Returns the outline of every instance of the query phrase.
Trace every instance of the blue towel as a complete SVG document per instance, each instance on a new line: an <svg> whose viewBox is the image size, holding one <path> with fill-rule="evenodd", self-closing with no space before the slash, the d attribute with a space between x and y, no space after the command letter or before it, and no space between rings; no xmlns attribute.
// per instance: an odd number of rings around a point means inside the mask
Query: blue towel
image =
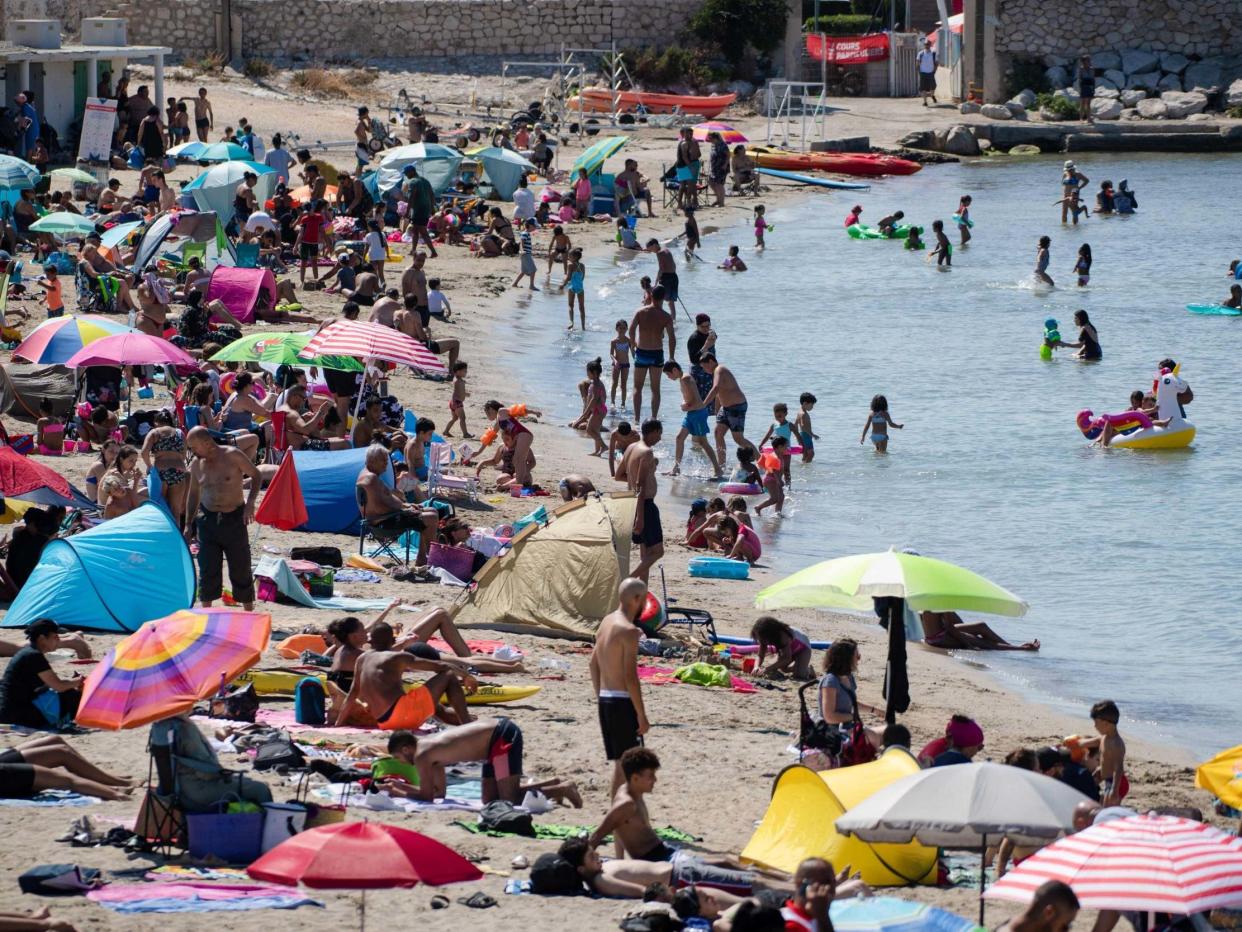
<svg viewBox="0 0 1242 932"><path fill-rule="evenodd" d="M30 798L0 798L0 806L15 807L48 807L85 806L101 802L101 798L82 795L72 791L51 789L41 792Z"/></svg>
<svg viewBox="0 0 1242 932"><path fill-rule="evenodd" d="M298 895L255 897L232 900L163 898L155 897L150 899L125 902L104 902L100 904L116 912L124 914L157 913L193 913L219 911L245 911L261 909L293 909L306 905L322 907L323 903Z"/></svg>

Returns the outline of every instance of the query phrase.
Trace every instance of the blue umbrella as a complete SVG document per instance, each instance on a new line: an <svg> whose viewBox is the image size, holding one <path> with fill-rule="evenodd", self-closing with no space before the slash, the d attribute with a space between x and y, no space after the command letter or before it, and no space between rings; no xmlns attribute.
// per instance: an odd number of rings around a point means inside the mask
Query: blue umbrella
<svg viewBox="0 0 1242 932"><path fill-rule="evenodd" d="M219 142L206 146L191 157L197 161L217 161L221 162L237 160L247 160L251 158L251 153L243 147L234 143Z"/></svg>
<svg viewBox="0 0 1242 932"><path fill-rule="evenodd" d="M836 932L971 932L979 927L973 922L939 908L894 897L874 897L837 900L830 905L830 917Z"/></svg>
<svg viewBox="0 0 1242 932"><path fill-rule="evenodd" d="M21 190L33 189L41 179L41 173L31 164L14 156L0 155L0 189Z"/></svg>
<svg viewBox="0 0 1242 932"><path fill-rule="evenodd" d="M199 209L203 211L214 211L219 217L221 223L228 224L235 214L235 192L247 172L260 176L254 190L257 201L262 203L273 195L277 175L273 168L252 161L236 160L221 163L206 170L184 187L184 191L191 193Z"/></svg>
<svg viewBox="0 0 1242 932"><path fill-rule="evenodd" d="M499 197L506 201L511 200L522 175L536 171L535 166L527 159L515 151L498 147L490 146L470 151L467 154L481 163L485 177Z"/></svg>

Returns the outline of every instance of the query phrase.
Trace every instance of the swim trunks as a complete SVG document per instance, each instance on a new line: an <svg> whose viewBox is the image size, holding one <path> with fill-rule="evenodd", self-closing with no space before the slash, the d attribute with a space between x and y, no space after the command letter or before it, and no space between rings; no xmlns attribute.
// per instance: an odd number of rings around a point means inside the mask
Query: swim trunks
<svg viewBox="0 0 1242 932"><path fill-rule="evenodd" d="M318 243L312 243L302 242L299 248L300 258L304 261L316 259L319 253L320 248Z"/></svg>
<svg viewBox="0 0 1242 932"><path fill-rule="evenodd" d="M692 411L686 412L682 425L692 437L702 437L707 436L709 429L708 425L709 413L707 408L702 408Z"/></svg>
<svg viewBox="0 0 1242 932"><path fill-rule="evenodd" d="M632 533L632 542L646 548L662 544L663 540L661 521L658 507L653 499L643 499L643 530L639 533Z"/></svg>
<svg viewBox="0 0 1242 932"><path fill-rule="evenodd" d="M406 693L382 716L377 718L377 723L380 729L388 731L407 730L418 730L426 720L434 715L436 708L429 689L425 686L418 686Z"/></svg>
<svg viewBox="0 0 1242 932"><path fill-rule="evenodd" d="M420 641L409 645L405 648L405 652L422 659L438 661L441 657L440 652L429 644L425 642Z"/></svg>
<svg viewBox="0 0 1242 932"><path fill-rule="evenodd" d="M752 894L755 874L749 871L730 869L709 864L692 854L682 850L675 850L671 859L672 869L670 877L671 885L678 889L691 886L707 887L722 890L741 897L747 897Z"/></svg>
<svg viewBox="0 0 1242 932"><path fill-rule="evenodd" d="M0 752L0 765L15 764L21 764L26 762L20 751L14 747Z"/></svg>
<svg viewBox="0 0 1242 932"><path fill-rule="evenodd" d="M662 347L653 350L635 347L634 354L634 366L641 368L661 368L664 364L664 355Z"/></svg>
<svg viewBox="0 0 1242 932"><path fill-rule="evenodd" d="M646 852L640 855L632 855L634 860L638 860L652 862L667 862L672 861L677 851L661 840L652 848Z"/></svg>
<svg viewBox="0 0 1242 932"><path fill-rule="evenodd" d="M673 272L661 272L658 278L658 284L665 288L665 299L670 302L674 302L678 299L679 293L678 291L679 281L677 273Z"/></svg>
<svg viewBox="0 0 1242 932"><path fill-rule="evenodd" d="M210 120L207 118L196 118L195 123L196 127L202 128L206 128L210 126Z"/></svg>
<svg viewBox="0 0 1242 932"><path fill-rule="evenodd" d="M523 738L520 728L511 719L500 717L492 733L486 760L482 768L482 778L487 779L501 780L511 777L520 777L522 772Z"/></svg>
<svg viewBox="0 0 1242 932"><path fill-rule="evenodd" d="M728 406L723 406L717 414L717 421L724 424L729 430L740 433L744 432L746 414L748 407L748 403L744 403Z"/></svg>
<svg viewBox="0 0 1242 932"><path fill-rule="evenodd" d="M0 798L28 798L34 795L34 788L35 774L33 765L22 763L2 763L0 767Z"/></svg>
<svg viewBox="0 0 1242 932"><path fill-rule="evenodd" d="M607 760L617 761L625 751L642 744L642 739L638 732L638 716L629 694L615 695L607 691L601 691L598 704L598 714Z"/></svg>

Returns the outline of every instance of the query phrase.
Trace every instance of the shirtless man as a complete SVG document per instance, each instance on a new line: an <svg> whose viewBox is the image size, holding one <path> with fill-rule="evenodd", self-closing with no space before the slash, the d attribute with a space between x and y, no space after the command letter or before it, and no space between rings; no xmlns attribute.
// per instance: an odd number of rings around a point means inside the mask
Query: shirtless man
<svg viewBox="0 0 1242 932"><path fill-rule="evenodd" d="M375 300L367 321L391 328L395 328L395 314L402 310L403 306L399 298L399 292L395 289L390 289L383 295ZM363 282L368 276L375 281L375 287L378 287L378 280L373 273L363 273L359 278L359 292L367 282Z"/></svg>
<svg viewBox="0 0 1242 932"><path fill-rule="evenodd" d="M403 432L389 428L382 420L382 406L380 396L372 395L367 402L351 433L351 441L354 448L364 448L376 443L388 449L402 449L407 441Z"/></svg>
<svg viewBox="0 0 1242 932"><path fill-rule="evenodd" d="M401 294L404 299L413 296L416 300L414 306L425 326L430 315L427 285L427 279L424 268L427 257L425 253L419 251L414 254L411 266L403 274L401 280Z"/></svg>
<svg viewBox="0 0 1242 932"><path fill-rule="evenodd" d="M619 607L602 620L598 629L590 661L590 670L593 691L598 699L598 713L607 759L615 764L610 796L614 795L625 779L620 762L623 753L642 744L642 737L650 728L646 715L637 668L638 643L642 633L636 622L642 610L647 593L647 583L635 578L627 578L618 586ZM624 850L618 841L618 857L624 856Z"/></svg>
<svg viewBox="0 0 1242 932"><path fill-rule="evenodd" d="M636 211L640 201L645 200L648 212L648 218L654 217L651 194L645 179L638 170L637 161L633 159L626 159L624 165L624 171L618 174L615 179L615 187L626 192L619 199L621 210L625 212L632 201Z"/></svg>
<svg viewBox="0 0 1242 932"><path fill-rule="evenodd" d="M382 480L390 465L388 450L378 444L368 447L364 468L357 477L356 488L362 503L363 517L370 525L387 530L415 530L419 532L419 543L415 566L424 566L431 541L435 539L439 521L438 512L432 508L424 509L406 502Z"/></svg>
<svg viewBox="0 0 1242 932"><path fill-rule="evenodd" d="M201 604L208 608L222 595L223 563L227 557L232 596L248 611L254 611L255 589L247 527L253 519L255 503L261 487L261 476L254 463L236 448L217 445L206 428L194 427L187 435L187 445L195 457L190 467L190 483L186 503L186 540L198 542L199 594ZM242 487L246 478L250 479L248 492Z"/></svg>
<svg viewBox="0 0 1242 932"><path fill-rule="evenodd" d="M255 186L258 181L258 175L253 172L244 172L242 181L235 189L234 209L240 223L244 223L258 207L255 191Z"/></svg>
<svg viewBox="0 0 1242 932"><path fill-rule="evenodd" d="M671 251L660 244L659 240L653 238L647 241L645 251L656 254L658 266L657 284L663 287L663 299L668 302L670 315L676 315L676 304L679 294L679 279L677 274L675 260ZM653 291L653 302L658 308L661 302L654 298Z"/></svg>
<svg viewBox="0 0 1242 932"><path fill-rule="evenodd" d="M437 717L449 725L463 724L472 720L468 713L462 681L444 663L418 658L404 651L364 651L355 660L353 680L348 693L334 714L328 716L329 724L386 730L418 730L429 718ZM426 682L407 691L403 678L405 672L429 671L433 674ZM465 685L472 689L478 685L469 677L465 677ZM447 708L439 702L445 696L452 708Z"/></svg>
<svg viewBox="0 0 1242 932"><path fill-rule="evenodd" d="M355 154L359 174L363 171L370 162L371 156L369 145L370 124L369 111L367 107L359 107L357 111L357 121L354 128L355 142Z"/></svg>
<svg viewBox="0 0 1242 932"><path fill-rule="evenodd" d="M420 107L413 107L407 120L407 134L409 144L416 144L422 141L427 128L428 122Z"/></svg>
<svg viewBox="0 0 1242 932"><path fill-rule="evenodd" d="M650 374L652 418L658 417L660 402L660 381L662 368L665 361L664 348L665 334L667 334L668 358L675 356L675 319L661 307L665 295L663 287L658 285L651 292L649 302L638 309L629 325L628 338L634 349L633 359L634 377L633 401L636 421L641 420L642 392L645 379Z"/></svg>
<svg viewBox="0 0 1242 932"><path fill-rule="evenodd" d="M519 805L528 790L540 790L556 802L568 802L576 808L581 808L581 798L574 783L554 778L540 782L522 785L523 736L520 728L507 717L481 719L460 727L448 729L430 737L418 738L414 761L419 774L419 787L414 797L428 802L446 796L446 767L460 763L485 761L482 771L482 799L485 804L497 800L504 800Z"/></svg>
<svg viewBox="0 0 1242 932"><path fill-rule="evenodd" d="M680 474L680 467L687 436L693 437L694 442L708 458L713 470L713 481L721 479L721 465L707 440L709 409L703 402L697 385L692 375L686 374L675 360L670 360L663 365L663 372L672 380L679 384L682 394L681 410L686 413L676 439L675 464L671 475L676 476Z"/></svg>
<svg viewBox="0 0 1242 932"><path fill-rule="evenodd" d="M349 440L342 438L324 438L319 435L322 429L322 421L328 409L334 403L329 399L323 399L313 413L304 415L302 411L308 394L305 386L295 385L286 390L284 404L279 408L285 415L285 429L288 446L294 450L322 451L348 449L350 445Z"/></svg>
<svg viewBox="0 0 1242 932"><path fill-rule="evenodd" d="M637 494L632 541L640 547L640 562L632 575L646 584L651 567L664 555L662 528L659 510L655 502L657 488L656 471L657 461L654 454L654 447L662 437L662 424L654 419L642 423L641 441L633 444L626 449L618 465L615 478L626 483L628 488Z"/></svg>
<svg viewBox="0 0 1242 932"><path fill-rule="evenodd" d="M404 309L394 316L394 325L396 329L422 344L435 355L447 354L447 368L451 371L458 361L460 350L460 341L454 338L438 340L432 338L428 329L430 317L425 307L416 307L417 297L411 293L404 298Z"/></svg>
<svg viewBox="0 0 1242 932"><path fill-rule="evenodd" d="M927 645L947 649L988 650L1013 651L1017 650L1036 651L1040 650L1040 642L1035 640L1018 645L1008 642L985 623L964 624L957 612L936 612L922 611L919 616L924 633L924 641Z"/></svg>
<svg viewBox="0 0 1242 932"><path fill-rule="evenodd" d="M708 407L715 403L718 408L716 416L715 441L719 463L725 463L725 433L731 433L733 439L739 447L750 447L758 455L758 451L744 435L745 421L748 403L731 370L719 364L714 353L704 352L700 357L700 365L712 378L712 388L703 400L704 406Z"/></svg>
<svg viewBox="0 0 1242 932"><path fill-rule="evenodd" d="M204 143L208 142L208 132L214 130L214 114L212 106L207 97L207 91L206 87L200 87L194 100L194 114L196 133L200 142Z"/></svg>

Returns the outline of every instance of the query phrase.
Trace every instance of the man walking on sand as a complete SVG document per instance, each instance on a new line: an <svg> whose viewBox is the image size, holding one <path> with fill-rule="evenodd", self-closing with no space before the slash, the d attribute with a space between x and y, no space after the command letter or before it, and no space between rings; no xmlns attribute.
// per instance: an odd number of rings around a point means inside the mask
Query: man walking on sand
<svg viewBox="0 0 1242 932"><path fill-rule="evenodd" d="M642 393L645 380L650 376L652 418L658 417L660 402L660 381L665 360L664 349L666 338L670 360L675 354L675 319L661 308L665 295L663 286L658 285L651 291L649 302L640 307L632 319L628 332L629 343L634 347L634 379L633 402L636 421L640 421L642 413Z"/></svg>
<svg viewBox="0 0 1242 932"><path fill-rule="evenodd" d="M919 91L922 97L922 106L927 107L927 98L930 98L933 104L937 103L935 95L936 85L937 55L932 46L931 38L927 38L924 42L923 48L917 55L917 61L919 76Z"/></svg>
<svg viewBox="0 0 1242 932"><path fill-rule="evenodd" d="M719 364L713 352L703 352L700 357L700 364L705 371L712 376L712 388L703 400L704 407L710 408L713 402L718 406L715 434L718 461L723 464L725 460L725 434L730 432L737 446L756 448L744 435L745 422L748 405L747 400L731 370Z"/></svg>
<svg viewBox="0 0 1242 932"><path fill-rule="evenodd" d="M187 524L185 533L188 540L198 539L199 595L202 607L208 607L223 594L223 562L227 558L232 595L248 612L254 609L255 589L247 527L253 519L256 499L262 485L260 474L254 463L235 447L217 445L207 428L195 427L189 431L185 442L195 457L190 469L190 483L186 505ZM243 480L248 477L251 481L248 493L243 489Z"/></svg>
<svg viewBox="0 0 1242 932"><path fill-rule="evenodd" d="M660 421L652 419L642 423L640 441L632 444L626 449L617 468L615 479L626 482L628 488L636 493L637 499L632 536L633 543L639 545L641 559L632 576L647 584L650 570L664 554L662 529L660 515L655 499L657 491L655 446L662 438L662 425Z"/></svg>
<svg viewBox="0 0 1242 932"><path fill-rule="evenodd" d="M640 579L630 577L621 581L618 592L620 606L602 620L598 629L590 661L592 688L598 700L599 720L607 759L615 763L610 798L624 780L619 758L626 750L643 745L642 737L649 729L637 671L637 653L641 632L637 625L647 594L647 584ZM618 858L624 854L618 843Z"/></svg>
<svg viewBox="0 0 1242 932"><path fill-rule="evenodd" d="M434 258L438 255L428 231L428 225L435 207L435 194L431 184L427 179L419 175L414 165L407 165L403 170L404 179L401 184L401 192L408 205L409 229L411 240L411 256L417 253L420 242L425 242L430 257Z"/></svg>

